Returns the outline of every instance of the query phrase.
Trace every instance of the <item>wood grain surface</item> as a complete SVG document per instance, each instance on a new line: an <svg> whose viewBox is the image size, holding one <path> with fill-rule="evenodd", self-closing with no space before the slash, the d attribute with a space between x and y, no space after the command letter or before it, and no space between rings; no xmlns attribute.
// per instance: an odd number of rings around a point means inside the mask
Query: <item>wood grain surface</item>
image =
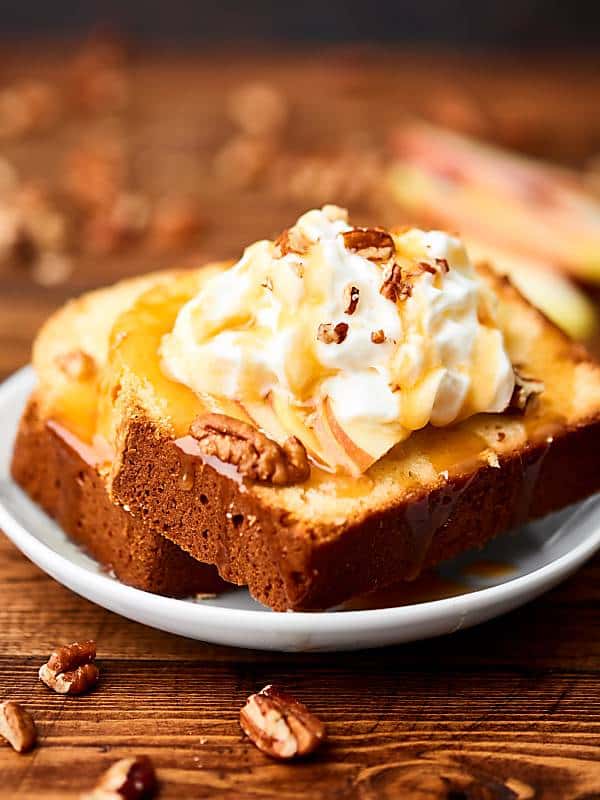
<svg viewBox="0 0 600 800"><path fill-rule="evenodd" d="M164 798L259 798L469 800L589 800L600 797L600 562L597 557L566 583L522 609L477 628L427 642L355 654L283 655L216 647L165 634L128 621L82 600L42 573L1 536L0 541L0 698L23 702L38 722L41 740L32 754L20 755L0 745L0 798L74 798L91 787L103 770L119 757L140 753L154 759ZM0 152L26 176L58 181L66 149L104 126L118 124L134 153L150 152L139 183L152 195L180 183L196 185L205 223L200 236L177 253L157 253L143 245L102 255L74 253L75 270L68 280L48 288L37 282L29 267L9 263L0 268L0 376L26 363L33 334L46 316L72 293L181 260L234 255L243 243L283 228L309 198L281 196L278 185L239 190L225 187L209 169L220 141L235 134L223 109L228 93L242 81L258 79L272 81L291 103L290 146L300 152L328 153L350 130L376 149L406 108L420 110L443 73L446 83L485 99L492 92L514 144L571 162L592 154L600 141L600 70L594 62L549 60L516 65L509 60L468 62L437 54L398 55L352 51L275 56L227 52L204 56L137 56L125 67L135 89L133 107L119 116L69 117L50 132L0 144ZM329 742L313 759L284 765L269 760L244 739L238 725L238 710L249 693L273 681L302 699L329 726ZM93 695L65 699L48 691L37 679L37 671L55 645L85 638L96 638L102 681ZM1 54L3 82L32 77L65 81L64 52L9 50ZM361 198L355 209L374 218L378 204ZM557 113L558 94L569 114ZM525 120L515 133L514 119Z"/></svg>

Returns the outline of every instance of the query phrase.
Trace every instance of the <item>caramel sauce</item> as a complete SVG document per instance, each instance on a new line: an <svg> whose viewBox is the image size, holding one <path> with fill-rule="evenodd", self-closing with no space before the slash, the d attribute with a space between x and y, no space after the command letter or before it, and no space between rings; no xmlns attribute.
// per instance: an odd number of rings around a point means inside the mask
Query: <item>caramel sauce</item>
<svg viewBox="0 0 600 800"><path fill-rule="evenodd" d="M197 461L197 457L188 454L182 451L178 453L180 463L178 477L178 484L180 488L186 491L190 491L194 488L195 478L195 464Z"/></svg>
<svg viewBox="0 0 600 800"><path fill-rule="evenodd" d="M107 373L107 383L101 396L100 425L110 428L110 420L112 408L112 380L119 382L122 367L126 373L134 376L161 408L163 416L169 418L176 436L185 435L192 420L208 408L191 389L168 378L163 372L158 354L162 337L171 330L181 306L193 296L198 287L197 280L190 279L186 281L177 280L177 291L168 290L165 286L156 287L143 294L116 322L111 335Z"/></svg>
<svg viewBox="0 0 600 800"><path fill-rule="evenodd" d="M463 574L468 577L490 579L502 578L515 573L517 568L508 563L482 559L471 563L463 570Z"/></svg>
<svg viewBox="0 0 600 800"><path fill-rule="evenodd" d="M91 444L97 431L97 421L99 390L98 383L95 377L84 381L69 382L53 400L51 416L54 421L64 428L72 432L80 441Z"/></svg>
<svg viewBox="0 0 600 800"><path fill-rule="evenodd" d="M377 609L397 607L438 600L460 595L472 591L467 585L444 578L434 571L424 573L415 581L395 583L391 586L358 596L345 602L340 608L345 611Z"/></svg>
<svg viewBox="0 0 600 800"><path fill-rule="evenodd" d="M486 441L480 435L469 429L469 425L464 423L452 428L443 429L437 428L427 428L422 432L424 441L420 443L427 453L427 457L437 474L447 473L451 476L462 474L469 474L480 466L483 460L483 453L490 448Z"/></svg>
<svg viewBox="0 0 600 800"><path fill-rule="evenodd" d="M95 467L108 464L114 460L114 453L112 449L105 440L98 436L93 436L91 443L84 440L78 436L71 430L65 427L55 420L47 420L46 426L60 437L65 444L78 454L83 461L91 466Z"/></svg>
<svg viewBox="0 0 600 800"><path fill-rule="evenodd" d="M241 491L245 491L244 478L235 465L224 462L214 456L206 455L201 449L196 439L190 435L186 435L175 440L174 444L178 450L180 462L179 481L183 488L193 489L195 465L199 463L209 466L223 476L238 483Z"/></svg>

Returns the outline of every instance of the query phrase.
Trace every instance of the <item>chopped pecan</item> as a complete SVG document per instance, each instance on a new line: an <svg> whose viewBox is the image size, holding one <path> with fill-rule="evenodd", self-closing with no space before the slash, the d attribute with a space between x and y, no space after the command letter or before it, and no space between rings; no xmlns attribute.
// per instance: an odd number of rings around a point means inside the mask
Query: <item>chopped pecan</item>
<svg viewBox="0 0 600 800"><path fill-rule="evenodd" d="M424 261L418 262L418 272L410 274L418 275L418 274L423 272L427 272L434 275L438 272L432 265Z"/></svg>
<svg viewBox="0 0 600 800"><path fill-rule="evenodd" d="M450 268L448 262L446 258L436 258L435 261L437 266L439 266L443 274L448 273Z"/></svg>
<svg viewBox="0 0 600 800"><path fill-rule="evenodd" d="M377 344L383 343L385 340L385 334L382 328L371 332L371 339L372 343Z"/></svg>
<svg viewBox="0 0 600 800"><path fill-rule="evenodd" d="M359 299L359 289L351 285L347 285L344 291L344 309L346 314L351 315L354 313L358 305Z"/></svg>
<svg viewBox="0 0 600 800"><path fill-rule="evenodd" d="M333 323L323 323L319 325L317 333L317 339L326 344L340 344L346 339L349 327L347 323L341 322L334 326Z"/></svg>
<svg viewBox="0 0 600 800"><path fill-rule="evenodd" d="M245 422L225 415L210 413L196 418L190 427L190 433L198 442L201 450L208 456L214 456L223 462L235 465L241 475L253 480L280 485L299 482L307 479L310 473L310 467L304 445L294 436L289 437L281 446L251 425Z"/></svg>
<svg viewBox="0 0 600 800"><path fill-rule="evenodd" d="M81 800L116 800L121 797L127 800L142 800L153 796L157 788L157 781L155 771L151 760L146 756L138 756L134 758L125 758L113 764L101 777L95 788L82 796Z"/></svg>
<svg viewBox="0 0 600 800"><path fill-rule="evenodd" d="M78 349L57 355L54 360L57 365L64 375L72 380L83 381L90 379L94 374L96 370L96 365L92 356L82 350Z"/></svg>
<svg viewBox="0 0 600 800"><path fill-rule="evenodd" d="M94 641L90 640L82 643L76 642L59 648L52 653L47 663L42 666L39 671L39 677L42 682L59 694L75 695L84 693L94 688L99 678L99 670L93 662L96 656L96 645Z"/></svg>
<svg viewBox="0 0 600 800"><path fill-rule="evenodd" d="M4 737L16 752L25 753L32 749L36 741L37 733L35 724L31 716L19 703L12 701L6 701L0 704L0 738Z"/></svg>
<svg viewBox="0 0 600 800"><path fill-rule="evenodd" d="M400 300L404 300L411 296L412 292L412 284L403 278L401 269L399 265L395 263L384 273L384 279L379 291L385 297L394 303Z"/></svg>
<svg viewBox="0 0 600 800"><path fill-rule="evenodd" d="M269 685L256 694L251 695L240 712L240 725L243 731L259 749L274 758L285 759L306 755L312 752L324 741L326 733L324 724L308 710L306 706L287 693L282 692L274 686Z"/></svg>
<svg viewBox="0 0 600 800"><path fill-rule="evenodd" d="M392 236L385 230L378 228L354 228L342 234L346 248L354 252L363 257L373 261L387 261L394 255L395 247Z"/></svg>
<svg viewBox="0 0 600 800"><path fill-rule="evenodd" d="M513 367L515 382L514 389L506 411L508 413L524 414L531 401L543 392L545 387L542 381L534 378L530 378L522 375L516 367Z"/></svg>
<svg viewBox="0 0 600 800"><path fill-rule="evenodd" d="M276 256L282 257L290 253L303 254L307 252L311 243L299 232L297 228L291 228L285 230L275 239L274 244Z"/></svg>

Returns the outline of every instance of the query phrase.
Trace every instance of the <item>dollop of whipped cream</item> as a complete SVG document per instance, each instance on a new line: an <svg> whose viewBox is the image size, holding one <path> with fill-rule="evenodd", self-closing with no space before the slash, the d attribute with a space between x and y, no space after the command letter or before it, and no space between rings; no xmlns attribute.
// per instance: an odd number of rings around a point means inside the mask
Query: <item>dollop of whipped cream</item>
<svg viewBox="0 0 600 800"><path fill-rule="evenodd" d="M172 331L163 338L160 352L164 373L198 393L222 396L244 403L262 402L275 391L291 406L303 410L310 426L310 414L327 401L340 425L382 426L394 431L392 439L398 442L425 425L444 426L479 412L502 412L508 404L514 387L514 374L495 315L495 297L479 280L460 240L443 232L410 229L397 233L349 226L345 210L327 205L320 210L310 210L276 241L260 241L248 247L236 265L207 281L196 296L181 308Z"/></svg>

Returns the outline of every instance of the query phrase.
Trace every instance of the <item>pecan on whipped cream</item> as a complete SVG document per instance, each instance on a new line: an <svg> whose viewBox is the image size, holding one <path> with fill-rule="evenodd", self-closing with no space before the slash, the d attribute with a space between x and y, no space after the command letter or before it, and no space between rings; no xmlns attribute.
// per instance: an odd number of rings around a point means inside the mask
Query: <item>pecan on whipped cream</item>
<svg viewBox="0 0 600 800"><path fill-rule="evenodd" d="M198 393L235 399L249 419L280 443L289 435L297 436L313 459L358 475L391 448L425 425L445 426L480 412L503 412L514 390L514 373L496 317L494 295L478 276L460 239L443 232L407 228L399 232L350 225L346 211L333 205L309 211L275 241L260 241L248 247L235 265L207 281L196 296L181 308L171 332L164 337L159 352L164 373Z"/></svg>

